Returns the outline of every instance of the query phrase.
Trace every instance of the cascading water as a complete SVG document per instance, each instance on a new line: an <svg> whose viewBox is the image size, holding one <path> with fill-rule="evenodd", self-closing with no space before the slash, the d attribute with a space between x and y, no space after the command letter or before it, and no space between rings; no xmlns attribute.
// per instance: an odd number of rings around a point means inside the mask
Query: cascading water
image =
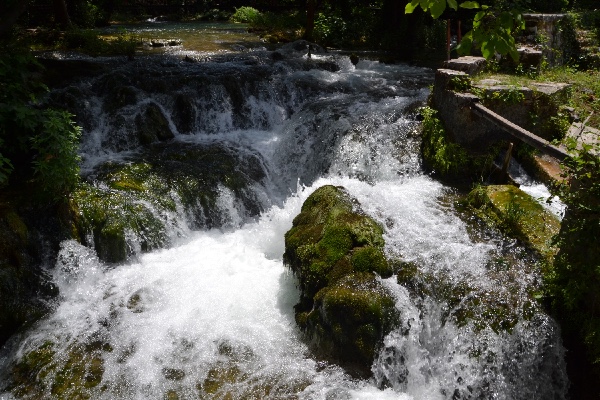
<svg viewBox="0 0 600 400"><path fill-rule="evenodd" d="M149 104L155 104L166 119L174 138L159 145L182 152L188 146L235 154L247 179L244 191L237 192L224 184L217 185L215 207L220 217L207 222L205 210L187 213L179 195L172 195L178 205L171 213L156 215L168 228L170 248L144 253L134 237L127 237L132 250L127 262L117 265L101 262L93 249L70 240L63 243L52 275L61 292L53 312L29 330L13 338L1 353L0 398L188 399L195 398L236 399L564 399L567 387L562 348L556 324L524 295L539 290L541 284L534 259L513 241L463 220L453 206L454 191L421 172L418 126L413 114L415 105L425 103L432 72L408 66L390 66L363 60L355 68L345 57L315 56L309 61L301 50L275 55L265 51L218 57L207 63L187 63L173 57L144 58L127 65L111 65L111 71L57 93L58 100L80 95L87 100L74 106L86 133L81 147L84 174L94 183L107 163L120 164L149 159L159 162L167 151L140 142L138 117ZM283 264L284 236L308 195L324 184L342 185L358 200L365 211L385 227L386 253L414 266L422 278L417 288L391 277L382 282L394 295L401 317L400 326L388 335L372 367L373 379L355 380L338 367L313 358L294 322L293 307L299 296L294 277ZM516 316L510 327L495 326L483 299ZM450 291L453 301L443 301L442 291ZM96 180L99 191L107 184Z"/></svg>

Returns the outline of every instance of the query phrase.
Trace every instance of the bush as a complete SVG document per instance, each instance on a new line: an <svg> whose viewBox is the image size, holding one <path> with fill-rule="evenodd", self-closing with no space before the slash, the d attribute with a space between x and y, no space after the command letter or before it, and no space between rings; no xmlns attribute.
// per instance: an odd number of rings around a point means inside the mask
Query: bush
<svg viewBox="0 0 600 400"><path fill-rule="evenodd" d="M231 21L237 23L251 23L249 24L256 23L261 17L261 13L256 8L245 6L235 9L234 14L230 18Z"/></svg>

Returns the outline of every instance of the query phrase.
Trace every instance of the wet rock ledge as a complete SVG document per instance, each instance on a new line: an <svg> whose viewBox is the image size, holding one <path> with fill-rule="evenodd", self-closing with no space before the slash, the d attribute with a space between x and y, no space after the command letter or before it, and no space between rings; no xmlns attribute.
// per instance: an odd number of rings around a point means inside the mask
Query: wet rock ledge
<svg viewBox="0 0 600 400"><path fill-rule="evenodd" d="M340 364L351 373L358 376L370 375L370 368L377 350L381 346L383 338L397 323L398 317L394 299L382 285L376 276L387 277L392 276L392 269L383 253L383 229L376 222L361 211L358 203L343 188L328 185L317 189L303 204L301 212L293 221L293 227L285 234L285 246L284 261L298 277L301 292L300 301L295 307L296 322L305 334L317 356Z"/></svg>

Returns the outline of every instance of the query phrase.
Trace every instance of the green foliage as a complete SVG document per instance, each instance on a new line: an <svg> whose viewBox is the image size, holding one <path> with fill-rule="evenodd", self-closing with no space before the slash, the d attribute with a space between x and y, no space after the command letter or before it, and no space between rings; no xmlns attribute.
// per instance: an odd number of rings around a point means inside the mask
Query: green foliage
<svg viewBox="0 0 600 400"><path fill-rule="evenodd" d="M418 7L429 13L435 19L441 16L448 6L456 11L459 7L467 9L478 9L472 23L472 30L465 34L457 49L460 54L470 54L471 50L474 45L479 48L486 59L492 59L496 54L509 55L516 61L519 57L517 52L514 33L524 28L524 21L518 9L513 9L506 11L480 4L474 1L464 1L459 5L456 0L412 0L405 8L405 13L411 13Z"/></svg>
<svg viewBox="0 0 600 400"><path fill-rule="evenodd" d="M80 158L77 153L81 130L72 120L74 116L65 111L49 109L44 111L44 118L41 131L31 137L31 147L36 153L33 163L33 171L43 191L52 192L56 195L61 196L71 191L79 181L79 166Z"/></svg>
<svg viewBox="0 0 600 400"><path fill-rule="evenodd" d="M518 104L522 102L525 98L524 94L520 87L515 85L509 85L508 88L500 90L487 90L478 88L474 88L470 91L481 99L482 103L487 104L491 102L499 102L507 104Z"/></svg>
<svg viewBox="0 0 600 400"><path fill-rule="evenodd" d="M16 172L21 179L33 178L50 198L57 199L72 189L79 179L79 174L77 149L80 129L74 125L71 114L41 107L38 98L48 90L37 78L41 67L30 53L13 47L3 49L0 58L0 129L0 143L2 143L2 153L0 157L0 186L7 185L11 177Z"/></svg>
<svg viewBox="0 0 600 400"><path fill-rule="evenodd" d="M510 55L513 60L517 61L519 57L516 47L514 33L524 28L524 21L520 12L515 10L498 12L491 9L483 9L475 15L473 22L473 29L466 34L457 49L462 54L470 54L473 45L478 46L481 51L483 56L487 59L492 59L496 54L505 55Z"/></svg>
<svg viewBox="0 0 600 400"><path fill-rule="evenodd" d="M239 8L236 8L234 14L230 18L231 22L242 23L250 23L250 24L258 22L262 15L260 11L252 7L247 6L243 6Z"/></svg>
<svg viewBox="0 0 600 400"><path fill-rule="evenodd" d="M458 92L468 92L473 90L472 83L468 76L455 76L450 79L449 85L449 89Z"/></svg>
<svg viewBox="0 0 600 400"><path fill-rule="evenodd" d="M8 181L8 177L9 177L13 169L13 166L11 162L8 158L4 156L0 153L0 187L1 187ZM0 138L0 148L3 148L3 142Z"/></svg>
<svg viewBox="0 0 600 400"><path fill-rule="evenodd" d="M74 1L69 4L69 16L74 24L82 28L91 28L97 26L99 22L103 20L103 13L100 6L91 1L85 0L83 1Z"/></svg>
<svg viewBox="0 0 600 400"><path fill-rule="evenodd" d="M319 43L323 43L327 45L338 45L344 42L348 33L348 22L339 16L326 13L319 13L315 20L315 27L314 34L315 38Z"/></svg>
<svg viewBox="0 0 600 400"><path fill-rule="evenodd" d="M363 47L367 45L375 45L375 27L377 23L376 14L371 10L365 7L354 7L345 14L342 10L337 9L330 7L325 7L322 12L318 13L315 19L314 34L315 40L323 45L341 48L350 48Z"/></svg>
<svg viewBox="0 0 600 400"><path fill-rule="evenodd" d="M600 296L598 290L600 286L600 215L600 161L598 157L600 146L583 145L578 151L575 141L568 141L568 147L573 156L563 161L570 177L570 185L564 183L559 189L559 193L567 208L561 229L555 240L560 249L554 261L554 273L548 277L555 311L567 335L574 337L585 346L587 362L591 365L595 364L594 371L596 382L600 374L599 364L600 360L600 317L597 311L600 307Z"/></svg>
<svg viewBox="0 0 600 400"><path fill-rule="evenodd" d="M460 174L468 164L468 156L466 150L459 145L450 141L446 136L445 130L441 122L437 116L437 111L429 107L425 107L420 111L424 118L422 123L423 131L422 153L424 159L429 165L431 169L443 176Z"/></svg>

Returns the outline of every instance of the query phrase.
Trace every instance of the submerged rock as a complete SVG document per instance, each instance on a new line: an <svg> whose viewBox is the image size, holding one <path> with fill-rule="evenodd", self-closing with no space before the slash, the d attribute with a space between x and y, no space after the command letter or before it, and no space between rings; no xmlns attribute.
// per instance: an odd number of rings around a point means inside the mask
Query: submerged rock
<svg viewBox="0 0 600 400"><path fill-rule="evenodd" d="M136 116L137 135L140 142L145 145L149 144L156 141L165 141L174 138L174 135L170 127L167 119L158 105L154 103L151 103L146 106L145 110Z"/></svg>
<svg viewBox="0 0 600 400"><path fill-rule="evenodd" d="M179 133L188 134L192 132L195 126L197 112L194 103L193 96L186 94L179 94L175 99L175 104L172 116L173 121L179 132Z"/></svg>
<svg viewBox="0 0 600 400"><path fill-rule="evenodd" d="M301 213L294 219L293 226L285 235L286 247L283 260L298 276L301 292L300 302L295 306L297 323L313 342L316 354L338 361L351 372L362 376L370 374L369 368L384 336L391 330L398 316L392 297L383 287L376 276L389 277L393 272L383 252L383 229L376 222L361 211L358 202L349 196L342 187L325 186L316 190L303 204Z"/></svg>

